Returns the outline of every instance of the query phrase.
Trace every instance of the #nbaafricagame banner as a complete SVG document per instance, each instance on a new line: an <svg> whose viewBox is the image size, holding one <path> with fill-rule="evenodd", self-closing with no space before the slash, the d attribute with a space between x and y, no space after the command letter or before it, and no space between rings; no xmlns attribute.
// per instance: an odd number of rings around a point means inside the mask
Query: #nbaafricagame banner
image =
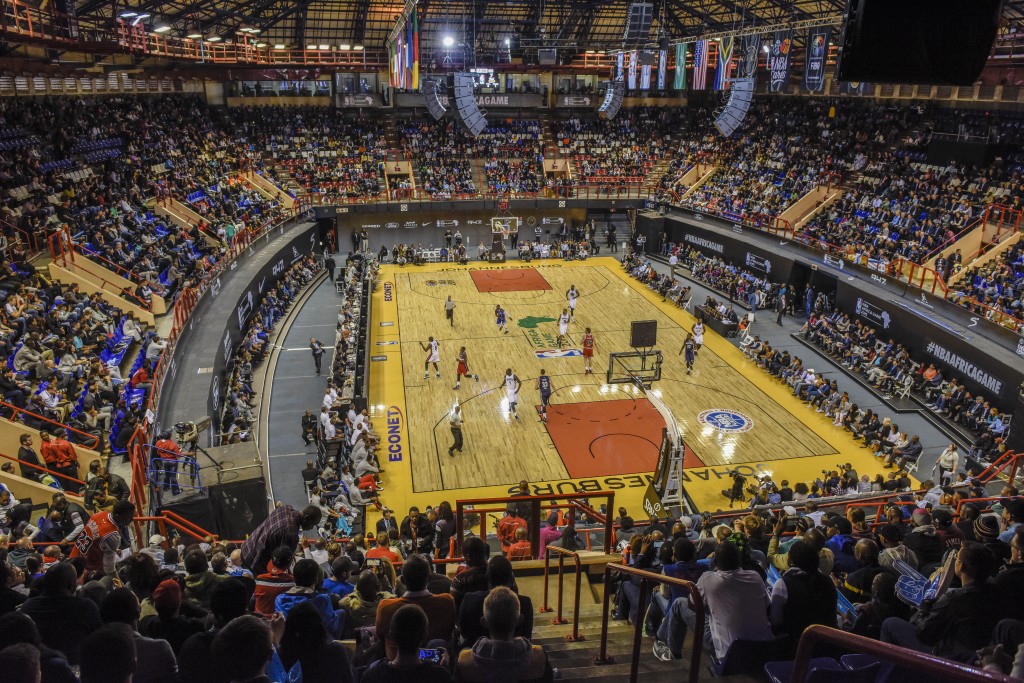
<svg viewBox="0 0 1024 683"><path fill-rule="evenodd" d="M637 85L637 66L639 58L639 52L634 50L629 53L629 61L627 79L627 88L630 90L635 90Z"/></svg>
<svg viewBox="0 0 1024 683"><path fill-rule="evenodd" d="M813 92L819 92L823 90L825 79L825 70L830 38L830 27L817 27L809 30L807 42L807 55L804 76L804 85L807 90Z"/></svg>
<svg viewBox="0 0 1024 683"><path fill-rule="evenodd" d="M673 86L675 90L686 90L686 61L687 43L680 43L675 46L675 65L674 82Z"/></svg>
<svg viewBox="0 0 1024 683"><path fill-rule="evenodd" d="M659 50L659 56L657 78L657 89L662 92L666 87L666 78L668 54L667 50Z"/></svg>
<svg viewBox="0 0 1024 683"><path fill-rule="evenodd" d="M713 87L714 90L722 90L726 88L728 79L735 37L730 37L718 39L718 46L717 65Z"/></svg>
<svg viewBox="0 0 1024 683"><path fill-rule="evenodd" d="M693 85L694 90L704 90L706 87L706 75L708 63L708 40L701 39L695 42Z"/></svg>
<svg viewBox="0 0 1024 683"><path fill-rule="evenodd" d="M770 42L767 63L769 74L769 88L771 92L781 92L788 83L791 60L792 34L791 30L776 31Z"/></svg>

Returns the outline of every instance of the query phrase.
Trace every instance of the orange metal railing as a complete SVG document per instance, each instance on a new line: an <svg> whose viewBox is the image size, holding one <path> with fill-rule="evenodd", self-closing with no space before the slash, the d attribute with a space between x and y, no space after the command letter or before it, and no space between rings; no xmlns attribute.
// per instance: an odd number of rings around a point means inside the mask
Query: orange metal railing
<svg viewBox="0 0 1024 683"><path fill-rule="evenodd" d="M584 640L585 636L579 632L579 618L582 576L582 568L579 553L555 546L549 545L545 548L544 558L543 591L543 604L539 612L552 612L548 604L549 583L548 579L551 553L558 554L558 592L556 617L552 620L552 624L558 625L567 623L563 616L563 590L564 562L566 557L571 557L575 564L575 583L573 625L572 633L566 635L565 639L571 642Z"/></svg>
<svg viewBox="0 0 1024 683"><path fill-rule="evenodd" d="M27 415L33 419L53 426L62 430L66 430L83 438L84 442L81 445L92 450L99 450L100 439L94 435L82 431L69 426L65 424L31 411L14 405L0 399L0 407L5 409L11 411L11 415L6 419L11 422L16 421L19 415Z"/></svg>
<svg viewBox="0 0 1024 683"><path fill-rule="evenodd" d="M611 542L612 520L610 515L601 516L579 500L580 494L575 492L570 494L559 494L499 497L463 500L457 500L455 513L456 523L456 554L461 554L461 543L463 538L465 513L481 513L481 539L486 540L486 514L504 512L510 504L520 505L525 503L530 505L530 513L528 521L528 533L532 547L532 557L541 558L539 545L541 514L542 509L557 507L553 505L544 506L543 503L552 503L562 500L564 507L594 514L604 525L605 535L603 552L610 553ZM608 511L614 510L614 492L603 491L587 492L586 497L591 500L595 499L604 500ZM505 507L481 507L500 504Z"/></svg>
<svg viewBox="0 0 1024 683"><path fill-rule="evenodd" d="M84 481L55 471L42 466L27 462L15 457L0 453L0 458L15 462L20 466L48 474L58 479L70 482L76 485L84 488L86 484Z"/></svg>
<svg viewBox="0 0 1024 683"><path fill-rule="evenodd" d="M163 384L167 374L173 366L172 359L177 342L194 309L207 291L210 283L227 268L248 246L268 232L293 220L302 215L309 209L305 202L296 204L294 208L275 220L267 220L251 227L239 234L240 238L216 264L205 273L198 287L187 287L180 292L172 310L173 322L171 330L166 339L167 346L160 354L153 371L153 384L146 403L147 413L156 415ZM127 450L131 465L132 499L136 506L137 514L143 514L147 502L146 488L147 484L146 474L148 466L148 444L153 441L155 425L145 419L137 428L128 442Z"/></svg>

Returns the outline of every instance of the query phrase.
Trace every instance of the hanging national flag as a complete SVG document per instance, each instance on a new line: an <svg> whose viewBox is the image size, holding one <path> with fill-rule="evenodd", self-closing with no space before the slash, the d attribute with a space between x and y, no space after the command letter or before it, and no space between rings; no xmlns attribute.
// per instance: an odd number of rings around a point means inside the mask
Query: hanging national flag
<svg viewBox="0 0 1024 683"><path fill-rule="evenodd" d="M417 12L414 10L411 17L413 26L412 59L412 90L418 90L420 86L419 69L419 38L418 19Z"/></svg>
<svg viewBox="0 0 1024 683"><path fill-rule="evenodd" d="M686 90L686 59L687 43L680 43L675 46L675 72L673 85L675 90Z"/></svg>
<svg viewBox="0 0 1024 683"><path fill-rule="evenodd" d="M706 87L706 74L708 63L708 41L702 39L695 42L693 83L694 90L704 90Z"/></svg>
<svg viewBox="0 0 1024 683"><path fill-rule="evenodd" d="M653 63L642 63L641 66L640 90L645 91L650 90L651 75ZM649 57L651 62L653 62L653 53L645 53L647 57Z"/></svg>
<svg viewBox="0 0 1024 683"><path fill-rule="evenodd" d="M627 86L629 90L636 90L638 54L638 51L634 50L629 52L629 61L627 78L628 82Z"/></svg>
<svg viewBox="0 0 1024 683"><path fill-rule="evenodd" d="M665 90L667 78L666 71L667 73L667 68L668 50L659 50L659 56L657 78L657 89L661 91Z"/></svg>
<svg viewBox="0 0 1024 683"><path fill-rule="evenodd" d="M726 88L732 56L734 41L734 37L726 37L718 40L718 46L717 65L713 88L715 90L722 90Z"/></svg>

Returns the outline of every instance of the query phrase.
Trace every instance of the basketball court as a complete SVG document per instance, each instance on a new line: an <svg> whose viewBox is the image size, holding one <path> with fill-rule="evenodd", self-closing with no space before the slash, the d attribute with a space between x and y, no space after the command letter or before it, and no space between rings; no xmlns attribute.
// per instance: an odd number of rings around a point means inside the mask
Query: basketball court
<svg viewBox="0 0 1024 683"><path fill-rule="evenodd" d="M521 479L530 481L536 493L615 490L617 503L640 518L642 498L657 460L664 421L640 388L630 383L608 383L609 354L630 351L630 325L633 320L657 321L657 346L665 356L660 378L649 390L670 409L686 442L684 481L687 494L699 509L712 511L729 506L721 491L730 486L733 467L748 475L771 472L776 480L807 481L839 463L851 462L861 472L877 468L870 452L823 416L805 408L786 387L755 366L733 344L708 330L692 374L687 376L679 349L696 319L630 278L614 258L600 257L581 262L544 261L531 264L464 266L437 264L415 267L383 266L372 309L373 426L386 442L381 451L386 477L386 504L401 512L411 505L435 505L441 501L503 495L516 489ZM574 323L569 324L569 345L557 348L558 320L571 284L581 292ZM464 452L448 457L452 440L447 415L458 400L464 414ZM441 378L424 378L424 344L431 335L440 342ZM552 377L553 390L546 424L540 420L536 380L542 368ZM521 379L518 422L510 417L504 382L507 367ZM580 339L589 325L597 341L592 374L585 374ZM480 379L463 378L460 390L453 389L457 352L466 347L471 372ZM509 314L508 335L497 328L493 311L499 303ZM444 302L450 295L456 304L453 326L445 319Z"/></svg>

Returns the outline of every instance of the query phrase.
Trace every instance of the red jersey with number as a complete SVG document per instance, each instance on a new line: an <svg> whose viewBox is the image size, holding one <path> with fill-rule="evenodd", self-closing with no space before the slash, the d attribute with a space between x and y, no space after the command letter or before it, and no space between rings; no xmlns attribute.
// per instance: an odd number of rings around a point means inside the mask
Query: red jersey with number
<svg viewBox="0 0 1024 683"><path fill-rule="evenodd" d="M589 357L593 356L594 343L595 341L593 334L585 334L582 339L583 354L585 357Z"/></svg>
<svg viewBox="0 0 1024 683"><path fill-rule="evenodd" d="M71 554L72 558L81 556L85 558L87 571L96 571L104 569L104 553L108 551L115 552L120 544L120 530L109 511L103 511L92 515L86 524L83 531L75 541L75 546Z"/></svg>

